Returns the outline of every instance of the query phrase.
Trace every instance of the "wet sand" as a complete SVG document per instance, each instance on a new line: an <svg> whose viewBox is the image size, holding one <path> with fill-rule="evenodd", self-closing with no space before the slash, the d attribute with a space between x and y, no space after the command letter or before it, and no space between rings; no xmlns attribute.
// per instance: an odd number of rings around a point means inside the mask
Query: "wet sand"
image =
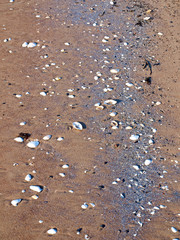
<svg viewBox="0 0 180 240"><path fill-rule="evenodd" d="M179 186L179 86L178 77L179 59L178 2L167 1L159 4L155 1L141 2L123 1L113 5L108 1L24 1L6 2L0 1L1 42L0 65L1 85L1 181L0 200L1 207L0 239L49 239L48 229L54 228L58 232L51 237L55 239L164 239L178 239L180 227ZM21 133L29 133L31 136L19 143L14 140ZM36 149L27 148L27 143L36 139L41 143ZM83 123L83 131L78 131L72 127L73 122ZM43 186L43 191L39 193L28 188L33 185ZM22 47L23 42L34 42L38 45L32 48ZM26 174L31 174L34 178L29 182L25 181ZM22 199L16 207L12 205L11 200ZM116 100L117 104L105 104L108 99ZM133 135L140 137L136 142L129 139ZM49 134L53 136L47 141L42 138ZM118 73L111 73L111 69L119 69ZM178 231L174 234L171 227L175 227ZM103 107L97 111L96 103ZM114 124L118 124L117 129L111 128ZM62 141L57 141L58 137L63 137ZM109 115L116 111L116 116ZM38 199L32 199L35 194ZM19 124L26 121L25 125Z"/></svg>

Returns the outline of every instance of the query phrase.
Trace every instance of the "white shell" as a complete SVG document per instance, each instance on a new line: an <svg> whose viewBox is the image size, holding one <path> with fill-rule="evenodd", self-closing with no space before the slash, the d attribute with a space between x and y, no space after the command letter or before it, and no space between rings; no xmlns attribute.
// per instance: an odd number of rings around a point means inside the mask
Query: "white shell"
<svg viewBox="0 0 180 240"><path fill-rule="evenodd" d="M31 141L26 145L30 148L35 148L41 143L38 141Z"/></svg>
<svg viewBox="0 0 180 240"><path fill-rule="evenodd" d="M94 203L90 203L91 206L94 207L95 207L95 204Z"/></svg>
<svg viewBox="0 0 180 240"><path fill-rule="evenodd" d="M33 176L31 174L27 174L29 175L26 175L25 180L29 182L30 181L32 180Z"/></svg>
<svg viewBox="0 0 180 240"><path fill-rule="evenodd" d="M171 231L174 233L176 233L178 231L175 227L171 227Z"/></svg>
<svg viewBox="0 0 180 240"><path fill-rule="evenodd" d="M117 74L119 71L119 69L111 69L110 72L114 74Z"/></svg>
<svg viewBox="0 0 180 240"><path fill-rule="evenodd" d="M40 92L41 97L42 96L46 96L48 94L45 92Z"/></svg>
<svg viewBox="0 0 180 240"><path fill-rule="evenodd" d="M145 160L144 164L147 166L151 164L152 163L152 159L148 159L146 160Z"/></svg>
<svg viewBox="0 0 180 240"><path fill-rule="evenodd" d="M135 141L137 141L138 140L140 136L138 135L131 135L130 138L130 140Z"/></svg>
<svg viewBox="0 0 180 240"><path fill-rule="evenodd" d="M57 229L56 228L52 228L47 231L47 232L49 235L53 235L57 233Z"/></svg>
<svg viewBox="0 0 180 240"><path fill-rule="evenodd" d="M133 167L135 170L139 170L140 169L139 165L133 165Z"/></svg>
<svg viewBox="0 0 180 240"><path fill-rule="evenodd" d="M29 188L34 191L38 192L42 192L43 188L43 187L36 185L31 185Z"/></svg>
<svg viewBox="0 0 180 240"><path fill-rule="evenodd" d="M117 112L111 112L109 115L112 117L116 116L117 114Z"/></svg>
<svg viewBox="0 0 180 240"><path fill-rule="evenodd" d="M88 208L88 204L87 203L83 203L85 204L81 205L82 210L83 209L87 209Z"/></svg>
<svg viewBox="0 0 180 240"><path fill-rule="evenodd" d="M27 41L26 43L25 41L22 45L22 47L27 47L28 45Z"/></svg>
<svg viewBox="0 0 180 240"><path fill-rule="evenodd" d="M103 110L104 108L104 106L102 105L98 106L97 105L96 110Z"/></svg>
<svg viewBox="0 0 180 240"><path fill-rule="evenodd" d="M14 199L16 200L12 200L11 203L13 206L18 206L18 204L23 200L21 199Z"/></svg>
<svg viewBox="0 0 180 240"><path fill-rule="evenodd" d="M21 122L20 125L21 126L27 125L26 124L25 120L24 122Z"/></svg>
<svg viewBox="0 0 180 240"><path fill-rule="evenodd" d="M27 47L30 48L36 47L37 45L37 43L35 42L30 42Z"/></svg>
<svg viewBox="0 0 180 240"><path fill-rule="evenodd" d="M70 168L69 167L69 165L67 164L65 164L61 167L64 169Z"/></svg>
<svg viewBox="0 0 180 240"><path fill-rule="evenodd" d="M38 195L34 195L31 197L35 200L36 200L40 197Z"/></svg>
<svg viewBox="0 0 180 240"><path fill-rule="evenodd" d="M118 121L113 121L115 120L111 121L111 127L112 129L116 129L120 126L119 125Z"/></svg>
<svg viewBox="0 0 180 240"><path fill-rule="evenodd" d="M43 140L47 141L51 139L52 135L47 135L43 137Z"/></svg>
<svg viewBox="0 0 180 240"><path fill-rule="evenodd" d="M24 142L24 139L21 137L17 137L13 139L15 140L15 141L20 143Z"/></svg>
<svg viewBox="0 0 180 240"><path fill-rule="evenodd" d="M59 137L58 136L57 141L63 141L64 139L64 137Z"/></svg>
<svg viewBox="0 0 180 240"><path fill-rule="evenodd" d="M64 177L65 177L65 173L59 173L59 176Z"/></svg>
<svg viewBox="0 0 180 240"><path fill-rule="evenodd" d="M80 130L83 130L83 127L81 123L77 122L73 122L73 124L72 124L74 129L82 131Z"/></svg>
<svg viewBox="0 0 180 240"><path fill-rule="evenodd" d="M131 87L134 85L131 83L126 83L126 86Z"/></svg>
<svg viewBox="0 0 180 240"><path fill-rule="evenodd" d="M117 104L117 101L112 99L111 99L104 101L104 104L109 105L113 105Z"/></svg>
<svg viewBox="0 0 180 240"><path fill-rule="evenodd" d="M18 98L21 98L23 96L20 94L16 94L17 99Z"/></svg>

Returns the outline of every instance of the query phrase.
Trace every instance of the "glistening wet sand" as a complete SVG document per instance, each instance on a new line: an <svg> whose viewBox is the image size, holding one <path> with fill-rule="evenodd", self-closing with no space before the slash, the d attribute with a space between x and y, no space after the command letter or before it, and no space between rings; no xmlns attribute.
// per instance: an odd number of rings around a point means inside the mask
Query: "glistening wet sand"
<svg viewBox="0 0 180 240"><path fill-rule="evenodd" d="M1 239L47 239L51 236L46 232L53 228L49 233L55 233L52 239L174 239L179 237L179 169L178 165L179 149L178 117L179 113L178 52L177 3L162 3L157 6L156 2L123 1L113 5L108 1L51 1L36 1L22 2L16 1L12 3L1 3L1 125L1 187ZM34 149L28 148L27 143L37 139L41 143ZM83 131L78 131L72 127L73 122L83 123ZM22 47L24 42L38 43L34 48ZM42 192L33 192L33 185L42 187ZM23 138L23 143L18 143L13 139L19 136ZM17 206L12 205L11 200L21 199ZM24 179L29 173L34 177L28 182ZM47 141L42 138L48 134L53 136ZM106 104L110 98L116 104ZM171 227L175 227L178 231L173 233ZM56 141L61 136L63 141ZM112 111L118 114L113 117ZM27 133L31 135L24 135L19 133ZM97 111L97 102L100 106ZM19 124L26 121L25 125ZM136 141L130 140L137 137Z"/></svg>

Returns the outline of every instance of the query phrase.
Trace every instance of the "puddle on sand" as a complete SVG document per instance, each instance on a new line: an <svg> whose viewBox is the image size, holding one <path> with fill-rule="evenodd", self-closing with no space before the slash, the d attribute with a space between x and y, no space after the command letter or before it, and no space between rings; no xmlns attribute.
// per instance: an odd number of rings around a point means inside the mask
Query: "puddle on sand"
<svg viewBox="0 0 180 240"><path fill-rule="evenodd" d="M32 133L32 141L40 140L36 150L28 149L23 144L17 143L15 151L22 151L22 160L18 160L19 166L13 169L13 179L19 178L20 184L18 188L22 187L27 190L22 194L18 189L12 199L26 199L17 206L20 210L18 217L19 221L24 220L18 231L28 222L33 231L26 234L35 238L46 239L47 233L54 235L54 239L87 239L138 239L138 232L146 221L150 221L153 215L165 207L167 186L159 185L161 180L166 173L162 166L158 164L160 158L158 146L154 143L156 136L155 123L161 124L162 118L157 109L159 105L154 109L144 94L147 83L140 82L148 74L142 65L148 56L147 51L143 46L148 40L145 30L136 25L137 17L140 11L142 15L148 10L146 6L140 9L132 3L123 2L113 5L108 1L54 1L50 3L45 1L37 4L34 14L36 25L35 42L38 37L38 45L34 47L33 52L29 52L29 66L23 66L22 72L27 72L29 81L23 86L21 92L31 92L30 96L22 96L25 107L22 111L24 116L19 122L26 121L25 131ZM24 179L25 175L33 173L32 187L43 189L42 194L39 190L37 195L33 195ZM79 122L83 128L79 131L73 128L73 122ZM32 216L30 224L22 209L26 208L26 214ZM13 216L12 223L17 213L11 212ZM23 47L22 51L32 51ZM115 116L110 116L111 112L116 112ZM22 43L30 40L23 38ZM56 140L62 137L62 143ZM39 220L44 222L39 226Z"/></svg>

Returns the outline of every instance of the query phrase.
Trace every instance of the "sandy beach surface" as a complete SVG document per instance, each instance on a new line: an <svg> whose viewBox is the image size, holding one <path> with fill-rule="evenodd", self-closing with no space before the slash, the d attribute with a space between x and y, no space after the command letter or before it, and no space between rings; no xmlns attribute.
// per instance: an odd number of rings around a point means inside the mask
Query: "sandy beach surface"
<svg viewBox="0 0 180 240"><path fill-rule="evenodd" d="M180 101L179 64L179 2L175 0L150 1L112 0L50 0L14 0L16 1L0 0L0 78L1 84L0 133L0 240L44 240L48 239L63 240L93 239L98 240L180 240L180 175L179 167L180 145L179 139L180 115L179 105Z"/></svg>

